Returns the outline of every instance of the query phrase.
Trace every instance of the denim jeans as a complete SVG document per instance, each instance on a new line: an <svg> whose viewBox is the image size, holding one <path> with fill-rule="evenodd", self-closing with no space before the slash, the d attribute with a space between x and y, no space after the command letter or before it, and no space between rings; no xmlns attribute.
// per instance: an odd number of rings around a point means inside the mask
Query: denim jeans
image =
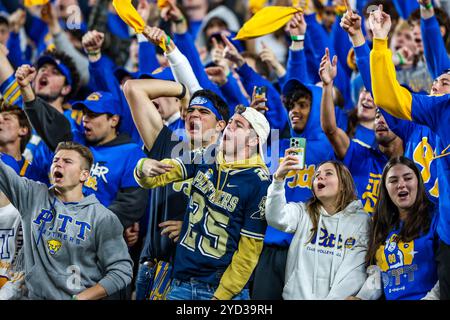
<svg viewBox="0 0 450 320"><path fill-rule="evenodd" d="M156 265L152 266L141 263L138 269L135 286L136 286L136 300L145 300L149 295L152 288L152 284L154 276L156 269Z"/></svg>
<svg viewBox="0 0 450 320"><path fill-rule="evenodd" d="M192 279L189 281L181 281L175 278L172 282L171 288L167 295L167 300L211 300L217 287L211 285L207 283L202 282ZM232 300L249 300L249 289L243 289L240 293L235 296Z"/></svg>

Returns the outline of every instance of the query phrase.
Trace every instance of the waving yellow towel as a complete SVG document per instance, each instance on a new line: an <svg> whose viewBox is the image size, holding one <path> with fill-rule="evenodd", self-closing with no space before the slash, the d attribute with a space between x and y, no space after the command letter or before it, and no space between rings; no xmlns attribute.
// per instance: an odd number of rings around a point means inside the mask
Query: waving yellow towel
<svg viewBox="0 0 450 320"><path fill-rule="evenodd" d="M258 37L272 33L276 31L286 25L291 19L295 13L303 12L303 9L293 7L273 6L263 8L259 11L250 19L246 22L240 30L234 40L245 40Z"/></svg>
<svg viewBox="0 0 450 320"><path fill-rule="evenodd" d="M25 6L28 7L36 6L40 5L44 5L48 3L50 1L48 0L25 0L24 3Z"/></svg>
<svg viewBox="0 0 450 320"><path fill-rule="evenodd" d="M147 25L132 4L130 0L113 0L113 5L117 13L120 17L126 24L134 29L136 33L142 33ZM166 52L166 44L165 39L162 39L159 45Z"/></svg>

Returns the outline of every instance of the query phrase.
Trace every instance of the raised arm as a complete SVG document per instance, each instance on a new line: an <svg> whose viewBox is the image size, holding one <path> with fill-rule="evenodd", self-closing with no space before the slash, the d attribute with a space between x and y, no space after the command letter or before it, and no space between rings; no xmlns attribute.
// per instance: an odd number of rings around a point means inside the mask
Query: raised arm
<svg viewBox="0 0 450 320"><path fill-rule="evenodd" d="M25 105L24 109L33 127L44 141L50 150L54 151L60 141L72 141L73 139L71 124L65 116L46 102L41 99L36 97L30 83L35 79L37 72L35 68L28 65L23 65L16 70L16 77Z"/></svg>
<svg viewBox="0 0 450 320"><path fill-rule="evenodd" d="M374 35L374 43L370 58L372 86L374 100L376 105L378 105L394 116L403 119L412 120L411 114L412 96L410 92L399 84L396 78L396 71L392 59L392 54L388 47L388 36L391 26L391 19L389 15L382 11L381 4L378 10L371 12L369 19L369 24Z"/></svg>
<svg viewBox="0 0 450 320"><path fill-rule="evenodd" d="M178 97L182 98L182 103L185 107L189 101L189 93L185 90L181 84L171 81L167 81L150 79L144 80L130 80L125 83L124 92L129 105L133 119L141 137L147 149L151 150L155 141L163 127L163 121L152 100L161 97ZM183 97L180 96L184 93Z"/></svg>
<svg viewBox="0 0 450 320"><path fill-rule="evenodd" d="M337 157L342 160L345 156L350 145L350 139L344 131L337 126L333 98L333 83L337 73L337 57L334 55L332 63L330 60L329 52L327 47L325 54L322 59L319 71L319 74L323 83L323 90L321 104L321 114L320 116L322 129L330 142Z"/></svg>
<svg viewBox="0 0 450 320"><path fill-rule="evenodd" d="M421 31L424 48L425 59L430 73L433 79L435 79L439 76L446 70L450 68L450 61L443 38L442 38L439 24L436 18L434 9L431 0L419 0L421 16Z"/></svg>

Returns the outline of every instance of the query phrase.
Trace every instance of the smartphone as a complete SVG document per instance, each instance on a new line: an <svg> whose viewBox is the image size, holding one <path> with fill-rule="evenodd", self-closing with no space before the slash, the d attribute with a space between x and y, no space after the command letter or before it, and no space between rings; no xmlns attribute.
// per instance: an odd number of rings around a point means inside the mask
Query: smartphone
<svg viewBox="0 0 450 320"><path fill-rule="evenodd" d="M299 164L295 167L296 170L300 170L304 169L305 165L305 161L306 143L306 139L304 138L296 138L292 137L294 138L290 138L290 148L294 148L296 150L293 152L291 152L291 154L297 156L299 160Z"/></svg>
<svg viewBox="0 0 450 320"><path fill-rule="evenodd" d="M266 98L266 94L267 88L264 86L256 86L255 89L255 99ZM265 107L266 105L266 103L264 102L262 102L257 105L260 107ZM263 110L259 112L265 113L265 111Z"/></svg>

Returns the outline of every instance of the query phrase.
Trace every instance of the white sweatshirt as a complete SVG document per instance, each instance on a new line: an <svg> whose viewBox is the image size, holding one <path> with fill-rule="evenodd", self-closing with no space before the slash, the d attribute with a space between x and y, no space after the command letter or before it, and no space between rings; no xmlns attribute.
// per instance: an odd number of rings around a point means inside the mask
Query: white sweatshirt
<svg viewBox="0 0 450 320"><path fill-rule="evenodd" d="M299 300L344 299L349 296L356 295L364 284L366 277L365 259L368 246L368 236L370 225L370 217L364 212L360 201L353 201L342 211L330 216L322 207L319 223L320 234L317 241L308 242L311 237L312 222L308 214L304 203L286 203L284 183L274 180L269 188L266 203L266 218L269 225L279 230L289 233L294 233L294 237L289 248L286 267L286 274L283 296L284 300Z"/></svg>

